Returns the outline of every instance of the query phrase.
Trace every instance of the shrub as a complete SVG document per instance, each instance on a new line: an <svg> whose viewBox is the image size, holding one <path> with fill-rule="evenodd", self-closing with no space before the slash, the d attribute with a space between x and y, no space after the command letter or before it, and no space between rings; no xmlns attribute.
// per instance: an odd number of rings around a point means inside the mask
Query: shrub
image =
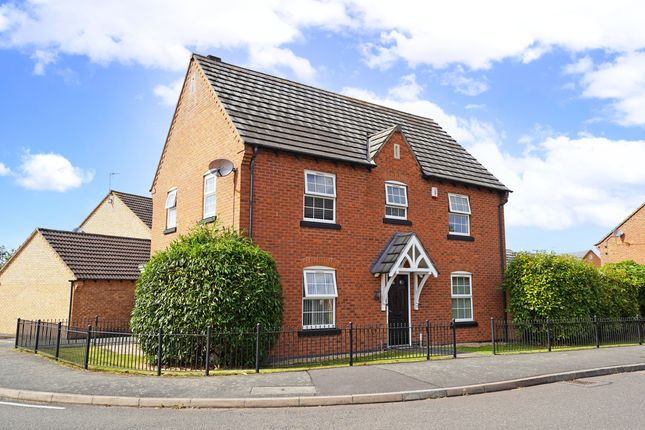
<svg viewBox="0 0 645 430"><path fill-rule="evenodd" d="M607 264L601 267L600 271L607 276L622 283L624 288L628 290L630 297L634 300L633 296L638 296L638 309L627 308L625 312L632 312L631 317L640 311L640 315L645 315L645 265L638 264L633 261L625 261L618 263L613 263Z"/></svg>
<svg viewBox="0 0 645 430"><path fill-rule="evenodd" d="M519 253L509 264L504 276L503 288L509 292L509 309L514 319L521 320L543 319L547 318L556 319L567 319L586 318L594 315L598 310L599 284L599 276L597 270L579 260L569 256L562 256L549 253L539 253L535 254Z"/></svg>
<svg viewBox="0 0 645 430"><path fill-rule="evenodd" d="M239 361L241 357L249 357L249 361L254 360L254 333L257 322L264 328L275 328L280 326L282 314L282 294L275 262L270 255L236 232L211 227L199 226L186 236L181 236L166 249L155 254L147 264L136 286L135 303L131 323L133 332L139 334L154 334L161 328L167 333L205 333L208 326L212 328L218 339L223 341L213 342L211 356L216 365L229 366L233 364L246 365L251 363ZM205 352L203 339L174 336L164 336L162 363L168 366L193 361ZM155 336L140 336L141 349L151 359L157 355L157 340ZM275 340L264 335L260 355L265 358Z"/></svg>

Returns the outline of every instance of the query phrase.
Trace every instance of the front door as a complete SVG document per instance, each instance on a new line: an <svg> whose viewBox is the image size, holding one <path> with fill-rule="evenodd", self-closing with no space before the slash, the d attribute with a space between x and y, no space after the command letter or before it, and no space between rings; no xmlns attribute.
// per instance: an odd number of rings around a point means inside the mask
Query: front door
<svg viewBox="0 0 645 430"><path fill-rule="evenodd" d="M390 346L403 345L409 344L409 300L408 275L398 275L393 282L388 293L388 342Z"/></svg>

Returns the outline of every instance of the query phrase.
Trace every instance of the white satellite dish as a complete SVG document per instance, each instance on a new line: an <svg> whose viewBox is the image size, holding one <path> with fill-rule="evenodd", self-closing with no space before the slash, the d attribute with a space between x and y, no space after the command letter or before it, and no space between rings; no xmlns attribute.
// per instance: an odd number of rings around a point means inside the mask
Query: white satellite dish
<svg viewBox="0 0 645 430"><path fill-rule="evenodd" d="M223 177L228 175L235 170L233 163L229 160L225 159L217 159L209 162L209 171L213 174L219 177Z"/></svg>

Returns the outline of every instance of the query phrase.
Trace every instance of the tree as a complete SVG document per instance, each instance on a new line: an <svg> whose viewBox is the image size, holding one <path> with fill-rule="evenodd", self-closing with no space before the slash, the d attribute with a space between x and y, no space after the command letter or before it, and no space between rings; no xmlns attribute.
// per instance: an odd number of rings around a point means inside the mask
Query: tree
<svg viewBox="0 0 645 430"><path fill-rule="evenodd" d="M5 246L1 245L0 246L0 268L2 268L7 261L12 257L15 252L15 249L11 250L8 250Z"/></svg>
<svg viewBox="0 0 645 430"><path fill-rule="evenodd" d="M248 356L253 361L255 356L247 351L254 351L255 331L258 322L264 330L280 328L282 313L282 292L275 263L271 255L261 249L246 238L235 232L214 227L199 226L190 233L172 242L168 248L155 254L147 264L136 286L135 305L130 326L135 334L154 334L161 328L167 333L205 333L208 326L216 333L227 333L221 340L214 342L211 356L218 366L232 365L228 357ZM183 362L204 352L205 343L198 339L187 341L178 337L168 336L164 341L162 360L165 364ZM140 346L150 358L156 356L158 343L155 336L140 336ZM264 335L260 354L266 357L275 339Z"/></svg>

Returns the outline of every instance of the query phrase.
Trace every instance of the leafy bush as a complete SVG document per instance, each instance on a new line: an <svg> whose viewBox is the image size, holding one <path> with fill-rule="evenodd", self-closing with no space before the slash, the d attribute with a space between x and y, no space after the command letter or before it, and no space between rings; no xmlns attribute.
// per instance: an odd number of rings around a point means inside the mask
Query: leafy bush
<svg viewBox="0 0 645 430"><path fill-rule="evenodd" d="M131 323L132 331L137 334L155 334L161 327L165 333L205 333L208 327L212 327L214 335L220 341L212 342L211 358L217 366L250 365L240 362L240 357L253 361L254 357L255 327L258 322L264 329L280 327L282 314L282 292L275 263L270 255L236 232L200 225L187 236L181 236L166 249L155 254L147 264L136 286L135 303ZM197 357L203 357L205 343L203 338L174 336L164 336L162 356L162 364L172 366L195 361ZM156 336L140 336L141 349L151 359L156 358L158 342ZM276 339L269 339L265 334L261 348L261 357L265 357Z"/></svg>
<svg viewBox="0 0 645 430"><path fill-rule="evenodd" d="M514 259L510 262L504 276L503 287L510 294L509 309L515 319L522 320L543 319L547 318L556 319L568 319L585 318L593 315L596 311L599 285L597 271L592 267L570 256L562 256L549 253L518 253Z"/></svg>
<svg viewBox="0 0 645 430"><path fill-rule="evenodd" d="M606 264L600 269L602 273L619 279L633 288L636 292L632 291L631 294L637 294L639 306L640 315L645 315L645 265L634 263L636 262L630 260L617 263Z"/></svg>

